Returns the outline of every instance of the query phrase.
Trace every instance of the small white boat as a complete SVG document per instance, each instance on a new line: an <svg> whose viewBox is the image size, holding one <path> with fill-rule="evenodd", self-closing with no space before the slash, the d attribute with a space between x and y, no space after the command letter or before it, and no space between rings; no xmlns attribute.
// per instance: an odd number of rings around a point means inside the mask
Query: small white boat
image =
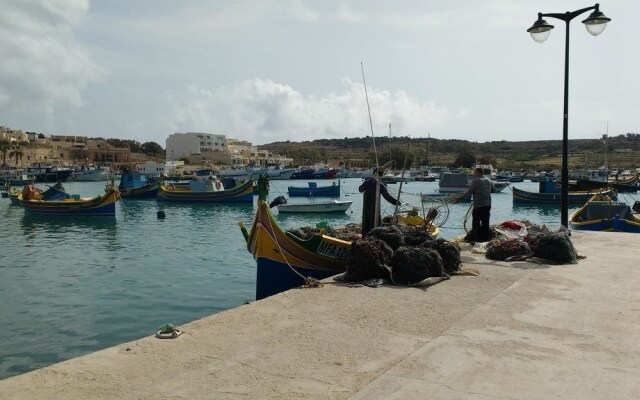
<svg viewBox="0 0 640 400"><path fill-rule="evenodd" d="M471 181L466 173L462 172L445 172L440 176L439 185L439 192L465 192L469 187ZM492 181L496 193L502 192L511 183L502 181Z"/></svg>
<svg viewBox="0 0 640 400"><path fill-rule="evenodd" d="M77 171L72 174L71 179L75 181L105 181L109 180L110 169L107 167L83 167L81 170Z"/></svg>
<svg viewBox="0 0 640 400"><path fill-rule="evenodd" d="M333 213L346 212L350 207L353 201L344 201L332 200L334 201L319 202L305 203L281 204L277 206L279 213Z"/></svg>

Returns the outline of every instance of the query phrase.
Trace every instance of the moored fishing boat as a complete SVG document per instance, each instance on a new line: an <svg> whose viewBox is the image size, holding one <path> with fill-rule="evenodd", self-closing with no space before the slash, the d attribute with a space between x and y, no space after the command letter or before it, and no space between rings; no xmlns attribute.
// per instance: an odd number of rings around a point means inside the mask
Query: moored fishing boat
<svg viewBox="0 0 640 400"><path fill-rule="evenodd" d="M256 298L260 299L306 284L314 283L308 278L323 279L344 272L351 247L351 241L343 240L339 238L327 235L323 229L313 234L307 239L303 239L290 232L284 231L279 225L271 213L267 198L269 184L267 179L260 177L258 183L259 194L256 213L250 231L246 230L241 222L240 226L247 243L247 249L254 257L257 265ZM407 225L411 225L415 227L426 227L432 238L437 238L440 228L427 222L413 211L397 216L397 220Z"/></svg>
<svg viewBox="0 0 640 400"><path fill-rule="evenodd" d="M18 194L16 200L24 209L26 213L39 215L60 216L115 216L116 209L114 204L121 198L118 189L113 187L109 188L104 195L86 199L86 198L69 197L61 199L54 197L57 200L49 200L37 196L35 190L32 190L26 185L22 192ZM61 195L56 192L56 196Z"/></svg>
<svg viewBox="0 0 640 400"><path fill-rule="evenodd" d="M298 203L286 203L277 205L278 213L345 213L350 207L353 201L344 201L332 200L334 201L322 202Z"/></svg>
<svg viewBox="0 0 640 400"><path fill-rule="evenodd" d="M326 186L318 186L316 182L308 182L308 187L300 187L288 186L288 193L290 197L340 197L340 180L336 185L335 181L332 185Z"/></svg>
<svg viewBox="0 0 640 400"><path fill-rule="evenodd" d="M629 205L615 201L610 196L597 194L592 196L584 205L573 213L569 219L569 224L572 229L580 230L599 231L611 231L640 233L640 217L634 213Z"/></svg>
<svg viewBox="0 0 640 400"><path fill-rule="evenodd" d="M157 181L153 182L148 179L146 175L132 170L124 170L122 173L118 188L123 198L136 199L157 198L159 185Z"/></svg>
<svg viewBox="0 0 640 400"><path fill-rule="evenodd" d="M561 204L562 195L560 187L552 180L545 180L540 182L539 183L539 192L533 192L524 190L514 187L512 189L514 203L553 204ZM614 192L611 190L597 190L571 191L568 192L568 202L574 204L582 204L587 201L595 194L614 196Z"/></svg>
<svg viewBox="0 0 640 400"><path fill-rule="evenodd" d="M351 243L323 234L317 234L306 240L300 238L281 229L271 214L266 198L268 191L268 181L261 176L258 181L259 195L256 214L249 233L241 226L247 242L247 249L254 257L257 264L256 299L261 299L290 289L304 284L306 278L322 279L345 271L347 258Z"/></svg>
<svg viewBox="0 0 640 400"><path fill-rule="evenodd" d="M289 180L297 170L294 168L286 168L282 167L272 168L272 167L267 169L267 173L270 180Z"/></svg>
<svg viewBox="0 0 640 400"><path fill-rule="evenodd" d="M84 165L80 170L73 172L70 178L75 181L105 181L109 180L110 170L108 167L96 166L89 167Z"/></svg>
<svg viewBox="0 0 640 400"><path fill-rule="evenodd" d="M439 182L439 192L464 192L470 187L470 181L468 175L464 172L443 172L440 177ZM509 182L501 181L492 181L496 193L502 192L509 184Z"/></svg>
<svg viewBox="0 0 640 400"><path fill-rule="evenodd" d="M253 181L249 180L240 185L229 189L224 189L219 181L191 181L188 187L183 187L175 186L169 183L164 183L159 186L158 193L158 200L172 202L207 203L253 203Z"/></svg>
<svg viewBox="0 0 640 400"><path fill-rule="evenodd" d="M59 167L47 165L37 164L38 165L33 165L25 169L25 173L28 177L36 182L53 183L60 182L64 182L71 176L74 171L69 168Z"/></svg>

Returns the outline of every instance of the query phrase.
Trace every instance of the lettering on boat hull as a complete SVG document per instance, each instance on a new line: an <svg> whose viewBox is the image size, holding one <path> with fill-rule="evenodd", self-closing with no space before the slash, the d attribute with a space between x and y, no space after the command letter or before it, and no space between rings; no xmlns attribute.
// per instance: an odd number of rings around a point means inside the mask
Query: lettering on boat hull
<svg viewBox="0 0 640 400"><path fill-rule="evenodd" d="M349 247L323 240L318 246L316 250L317 254L336 259L342 260L346 260L348 256L349 252Z"/></svg>

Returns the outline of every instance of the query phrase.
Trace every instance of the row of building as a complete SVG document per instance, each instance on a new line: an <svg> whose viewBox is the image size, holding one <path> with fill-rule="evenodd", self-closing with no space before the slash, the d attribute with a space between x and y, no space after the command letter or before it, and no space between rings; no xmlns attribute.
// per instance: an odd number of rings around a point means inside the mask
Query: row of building
<svg viewBox="0 0 640 400"><path fill-rule="evenodd" d="M103 139L92 139L84 136L54 135L47 137L42 134L32 133L0 127L0 140L21 144L18 159L9 159L6 154L1 155L7 165L23 166L37 164L65 165L106 164L115 167L151 161L161 161L152 156L131 152L129 148L114 147ZM172 134L166 139L165 160L173 162L182 160L189 164L199 165L226 166L235 168L247 166L292 165L293 159L273 154L266 150L262 150L246 141L229 139L224 135L194 132Z"/></svg>

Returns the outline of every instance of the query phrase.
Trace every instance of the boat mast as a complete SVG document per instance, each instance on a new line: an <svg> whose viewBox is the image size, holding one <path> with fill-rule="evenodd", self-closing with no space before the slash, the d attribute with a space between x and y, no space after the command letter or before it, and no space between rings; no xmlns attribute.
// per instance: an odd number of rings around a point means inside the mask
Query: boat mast
<svg viewBox="0 0 640 400"><path fill-rule="evenodd" d="M366 82L363 64L361 61L361 69L362 73L366 99L371 132L374 150L375 161L376 167L373 177L376 183L376 192L374 212L374 227L379 226L379 211L380 207L379 200L380 193L379 166L376 146L375 145L375 140L370 109Z"/></svg>

